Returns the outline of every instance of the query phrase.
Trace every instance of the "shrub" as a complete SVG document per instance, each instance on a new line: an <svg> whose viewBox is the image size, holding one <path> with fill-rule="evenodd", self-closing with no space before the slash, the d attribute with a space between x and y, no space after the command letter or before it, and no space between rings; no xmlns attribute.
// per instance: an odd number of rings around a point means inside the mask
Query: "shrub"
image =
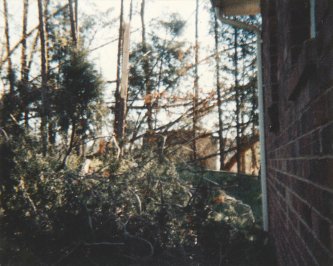
<svg viewBox="0 0 333 266"><path fill-rule="evenodd" d="M1 197L1 225L2 239L1 262L5 264L32 264L89 265L93 262L99 265L127 265L132 261L140 262L144 265L170 265L171 261L176 265L190 265L195 257L197 261L230 261L230 248L238 243L249 243L251 233L247 234L253 226L253 215L249 207L230 197L222 205L214 202L217 190L202 180L181 177L174 164L166 160L162 162L148 152L125 157L120 161L111 155L103 159L90 174L82 175L81 164L76 163L62 170L57 170L59 163L55 157L41 157L35 139L27 137L7 143L11 156L3 164L15 164L9 166L11 170L7 177L6 186L2 184ZM71 162L81 162L72 155ZM202 255L194 257L192 253Z"/></svg>

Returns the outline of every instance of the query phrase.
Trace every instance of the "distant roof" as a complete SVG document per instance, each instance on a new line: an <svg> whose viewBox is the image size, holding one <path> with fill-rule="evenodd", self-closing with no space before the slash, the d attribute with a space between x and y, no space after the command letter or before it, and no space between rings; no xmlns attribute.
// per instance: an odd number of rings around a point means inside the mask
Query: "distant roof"
<svg viewBox="0 0 333 266"><path fill-rule="evenodd" d="M249 15L255 15L259 13L260 13L260 0L212 0L213 6L219 9L222 14L226 16Z"/></svg>

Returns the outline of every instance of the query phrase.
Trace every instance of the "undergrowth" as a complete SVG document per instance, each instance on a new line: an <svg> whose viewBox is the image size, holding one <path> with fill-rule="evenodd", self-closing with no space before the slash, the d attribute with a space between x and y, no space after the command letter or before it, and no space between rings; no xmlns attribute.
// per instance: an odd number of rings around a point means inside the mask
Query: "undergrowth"
<svg viewBox="0 0 333 266"><path fill-rule="evenodd" d="M222 186L199 176L194 167L189 166L191 171L180 171L178 165L170 160L161 160L153 152L138 150L120 160L110 153L99 160L95 169L88 174L82 172L83 159L71 155L66 168L59 168L59 158L56 153L47 157L40 156L37 143L32 137L25 137L16 141L10 140L0 144L1 183L1 223L0 262L4 265L273 265L269 257L271 250L266 236L260 229L249 206L225 193Z"/></svg>

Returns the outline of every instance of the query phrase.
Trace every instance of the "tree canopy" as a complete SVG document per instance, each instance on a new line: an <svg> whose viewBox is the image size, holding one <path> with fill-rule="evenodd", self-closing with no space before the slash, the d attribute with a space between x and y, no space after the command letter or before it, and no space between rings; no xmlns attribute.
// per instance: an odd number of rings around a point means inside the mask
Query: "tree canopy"
<svg viewBox="0 0 333 266"><path fill-rule="evenodd" d="M208 261L214 265L238 261L239 253L233 251L243 245L248 263L254 263L261 250L268 250L259 227L261 215L257 213L259 190L234 194L243 198L243 202L228 194L228 187L242 186L243 179L258 185L257 179L259 155L257 151L258 129L254 34L220 25L209 3L197 2L194 22L176 12L153 18L148 13L149 0L121 1L114 8L87 14L87 8L77 0L60 0L14 1L3 0L3 40L0 58L0 69L2 77L0 105L0 228L3 233L0 238L0 263L35 265L39 264L78 265L129 265L135 261L145 265L191 265ZM99 62L109 56L117 64L107 69L97 65L96 55L99 49L108 49L112 43L115 48L110 53L100 54ZM191 23L197 25L192 42L186 34ZM199 18L205 12L208 28L199 27ZM22 13L22 21L17 25L14 17L15 7ZM259 18L243 18L248 23L259 23ZM225 170L216 178L209 170ZM111 72L115 80L107 80L105 72ZM263 248L254 253L253 243ZM203 40L210 35L210 45ZM107 31L109 38L101 37ZM249 204L257 205L252 210ZM12 42L19 35L17 43Z"/></svg>

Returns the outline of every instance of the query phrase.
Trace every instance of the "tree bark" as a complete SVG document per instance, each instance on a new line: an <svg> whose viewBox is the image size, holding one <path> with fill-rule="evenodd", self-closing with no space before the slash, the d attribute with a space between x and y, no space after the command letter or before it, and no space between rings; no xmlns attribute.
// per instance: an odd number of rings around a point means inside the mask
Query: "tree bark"
<svg viewBox="0 0 333 266"><path fill-rule="evenodd" d="M33 59L35 54L36 54L38 43L39 38L40 40L39 32L37 32L35 37L33 41L32 47L30 51L29 58L27 65L27 69L26 74L28 78L30 75L30 73L33 61L34 61Z"/></svg>
<svg viewBox="0 0 333 266"><path fill-rule="evenodd" d="M79 33L78 18L78 0L75 0L74 3L75 6L74 9L75 14L74 12L75 26L75 30L76 34L77 42L79 42Z"/></svg>
<svg viewBox="0 0 333 266"><path fill-rule="evenodd" d="M129 55L130 33L130 24L132 16L132 0L130 6L129 23L122 23L120 28L119 35L120 44L118 52L118 57L117 82L116 95L115 118L115 124L116 142L119 143L120 156L122 155L125 135L126 123L127 108L128 88L128 82L129 60ZM121 12L121 21L123 21L123 3L122 1ZM121 58L122 59L121 66L120 64ZM120 70L121 72L121 78L120 75Z"/></svg>
<svg viewBox="0 0 333 266"><path fill-rule="evenodd" d="M45 59L46 77L47 83L46 81L47 90L49 93L53 93L49 90L52 90L49 85L50 71L50 53L49 53L51 49L49 38L49 31L50 33L49 23L47 18L49 17L49 5L50 1L48 0L44 0L44 17L45 33L44 31L45 37ZM54 130L54 122L52 117L48 112L48 143L52 145L55 144L55 138L56 138ZM50 149L53 146L49 146Z"/></svg>
<svg viewBox="0 0 333 266"><path fill-rule="evenodd" d="M199 90L199 77L198 73L199 53L198 30L198 24L199 16L198 18L199 8L199 0L196 0L195 22L195 55L194 84L193 107L193 140L192 144L193 154L193 159L196 160L197 156L197 143L196 145L197 125L198 120L197 113L198 98Z"/></svg>
<svg viewBox="0 0 333 266"><path fill-rule="evenodd" d="M115 108L114 113L115 117L114 122L114 132L116 139L116 140L119 144L121 148L122 147L123 141L123 130L122 115L123 103L121 99L120 89L121 73L121 60L122 54L123 32L123 21L124 5L124 1L122 0L121 1L120 19L119 32L118 46L117 65L116 90L115 93Z"/></svg>
<svg viewBox="0 0 333 266"><path fill-rule="evenodd" d="M0 63L0 67L6 62L7 62L14 51L21 45L23 41L29 37L37 30L39 30L40 26L41 25L37 25L26 34L26 38L24 39L19 40L10 50L10 52L2 59ZM69 5L65 5L57 10L48 17L45 19L47 20L50 18L55 16L64 10Z"/></svg>
<svg viewBox="0 0 333 266"><path fill-rule="evenodd" d="M9 31L8 12L8 5L7 0L3 0L4 16L5 31L6 45L6 50L8 61L8 66L7 71L9 82L10 90L8 91L12 94L14 91L14 75L12 65L11 55L10 50L10 35Z"/></svg>
<svg viewBox="0 0 333 266"><path fill-rule="evenodd" d="M27 32L27 18L28 14L29 0L23 0L23 12L22 31L22 40L21 61L21 80L24 82L28 81L27 80L27 75L26 77L27 69L27 56L26 52L27 48L26 38Z"/></svg>
<svg viewBox="0 0 333 266"><path fill-rule="evenodd" d="M236 154L237 168L238 175L241 171L241 154L240 133L240 96L239 92L238 71L238 30L239 29L235 28L234 33L234 65L235 69L234 70L235 93L236 111L236 144L237 150Z"/></svg>
<svg viewBox="0 0 333 266"><path fill-rule="evenodd" d="M76 28L75 24L76 25L74 17L73 2L72 0L68 0L69 12L70 19L71 33L73 43L74 47L77 47L77 39Z"/></svg>
<svg viewBox="0 0 333 266"><path fill-rule="evenodd" d="M123 44L122 65L122 71L120 89L118 103L116 113L117 111L118 119L118 131L117 133L121 136L122 142L120 142L121 155L122 153L123 145L125 133L126 124L127 104L128 87L129 53L130 25L128 24L124 24L124 32L123 30L124 35L122 36L123 40Z"/></svg>
<svg viewBox="0 0 333 266"><path fill-rule="evenodd" d="M47 81L46 62L46 58L45 35L45 28L43 14L44 16L43 9L43 5L42 0L38 0L39 23L40 40L41 48L41 79L42 77L41 92L42 103L41 110L41 130L42 150L43 156L45 156L47 152L47 129L46 131L47 125Z"/></svg>
<svg viewBox="0 0 333 266"><path fill-rule="evenodd" d="M222 104L221 94L220 77L220 67L219 46L219 33L218 28L219 28L217 16L215 12L214 13L214 24L215 46L215 50L216 58L215 56L216 67L216 82L217 98L218 118L219 130L218 128L219 144L219 152L220 170L224 169L224 167L225 153L224 155L225 144L223 136L223 129Z"/></svg>
<svg viewBox="0 0 333 266"><path fill-rule="evenodd" d="M29 0L23 0L23 11L22 30L22 35L21 39L24 41L22 41L21 58L21 80L23 87L24 91L26 88L28 80L28 74L27 76L28 71L27 66L28 68L27 61L27 41L26 43L27 36L26 38L27 32L27 21L29 4ZM24 114L24 121L25 127L27 130L28 126L28 118L29 114L27 106L24 106L25 109Z"/></svg>
<svg viewBox="0 0 333 266"><path fill-rule="evenodd" d="M47 80L48 80L50 72L49 61L50 42L49 41L49 22L48 24L49 11L48 9L50 1L48 0L44 0L44 18L43 16L44 24L44 29L45 47L45 63Z"/></svg>
<svg viewBox="0 0 333 266"><path fill-rule="evenodd" d="M148 50L147 47L146 38L145 15L145 0L142 0L141 5L141 12L140 10L142 29L142 49L144 58L143 59L143 64L145 79L145 87L146 95L147 99L151 98L152 91L151 87L150 76L149 78L150 73L149 68L150 68L149 63L149 57L147 54ZM152 107L152 102L149 100L145 102L145 103L147 110L147 120L148 130L151 131L153 130L153 126Z"/></svg>

